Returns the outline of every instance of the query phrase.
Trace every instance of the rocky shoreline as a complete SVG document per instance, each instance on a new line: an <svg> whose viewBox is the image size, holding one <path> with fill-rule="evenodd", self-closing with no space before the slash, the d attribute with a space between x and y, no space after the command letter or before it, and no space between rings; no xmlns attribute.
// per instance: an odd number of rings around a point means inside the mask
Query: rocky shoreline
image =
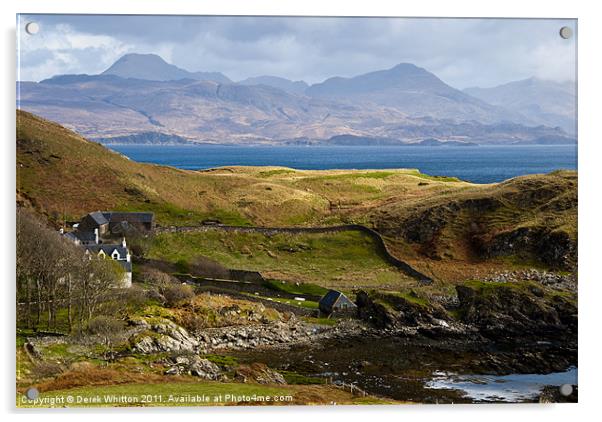
<svg viewBox="0 0 602 422"><path fill-rule="evenodd" d="M356 318L341 319L330 325L309 322L290 313L281 313L278 319L270 320L255 313L235 324L218 327L189 330L165 317L131 317L126 321L127 329L122 340L126 346L120 353L126 355L130 353L147 355L185 353L199 355L240 351L313 347L356 339L403 339L417 345L443 350L461 345L491 358L490 369L500 372L535 370L539 372L551 371L576 364L577 326L577 301L564 290L557 292L547 286L551 285L564 287L572 282L570 278L553 276L537 282L502 281L473 282L456 286L457 298L453 301L427 301L411 292L407 294L375 291L359 291L355 300L358 307ZM38 342L78 342L73 338L61 337L39 338L30 339L28 346L34 354ZM505 279L511 277L540 277L537 273L506 274ZM542 357L546 354L555 356L554 361Z"/></svg>
<svg viewBox="0 0 602 422"><path fill-rule="evenodd" d="M388 339L432 351L464 350L477 356L472 364L473 369L480 369L498 374L517 372L527 372L544 373L563 370L576 364L576 334L570 333L550 339L550 332L539 333L530 330L517 335L486 335L473 325L435 319L431 322L420 322L413 326L395 326L378 328L362 320L344 320L332 327L308 323L293 317L286 322L278 322L202 330L194 335L168 321L151 324L136 322L136 333L131 338L133 352L146 354L161 353L189 353L200 355L212 353L227 354L240 351L250 351L254 352L308 348L336 347L342 343L370 339L381 341Z"/></svg>
<svg viewBox="0 0 602 422"><path fill-rule="evenodd" d="M335 374L357 373L357 378L340 376L338 381L353 382L376 395L388 395L382 385L396 380L383 381L390 361L396 361L398 370L421 374L419 378L398 386L396 399L402 399L407 388L414 388L412 398L419 401L432 399L425 396L424 383L432 370L469 374L547 374L564 371L577 365L577 310L576 295L566 288L572 281L569 277L543 276L527 272L506 274L505 280L473 281L456 286L454 300L427 299L413 291L407 293L376 291L358 291L356 296L357 316L338 319L329 324L290 313L273 311L269 319L262 306L244 310L234 303L221 308L217 314L229 320L221 326L194 328L180 325L167 313L161 316L131 316L125 321L126 328L111 359L116 360L142 356L164 375L187 375L215 381L237 380L277 384L282 382L281 370L328 378ZM86 345L81 338L65 336L43 336L28 339L25 350L36 359L52 344L78 349L78 354L93 358L92 347L102 339L86 338ZM232 367L224 367L210 358L243 356L243 361ZM320 355L321 363L310 357Z"/></svg>

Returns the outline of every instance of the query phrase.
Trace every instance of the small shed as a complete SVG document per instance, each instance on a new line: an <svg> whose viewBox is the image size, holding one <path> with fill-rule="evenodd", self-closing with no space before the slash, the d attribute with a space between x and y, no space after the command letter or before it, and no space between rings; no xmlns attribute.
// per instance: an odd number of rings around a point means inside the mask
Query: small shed
<svg viewBox="0 0 602 422"><path fill-rule="evenodd" d="M326 315L330 315L334 313L350 313L355 311L357 307L350 299L345 296L342 292L334 290L330 290L319 300L319 309L321 313Z"/></svg>

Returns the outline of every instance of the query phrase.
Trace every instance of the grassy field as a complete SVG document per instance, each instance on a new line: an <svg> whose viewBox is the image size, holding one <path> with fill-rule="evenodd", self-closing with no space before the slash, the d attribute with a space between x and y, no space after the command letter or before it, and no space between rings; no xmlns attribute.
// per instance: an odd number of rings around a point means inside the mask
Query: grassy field
<svg viewBox="0 0 602 422"><path fill-rule="evenodd" d="M192 233L165 233L153 237L147 254L150 258L168 261L174 263L184 259L191 263L200 255L211 258L230 268L262 271L263 276L294 282L312 283L324 287L337 287L342 288L379 286L383 288L398 288L410 281L403 273L391 266L377 254L374 241L365 234L354 231L323 234L279 234L270 236L254 233L211 231ZM325 293L323 289L316 288L295 290L295 285L288 284L286 289L293 293L307 293L321 295Z"/></svg>
<svg viewBox="0 0 602 422"><path fill-rule="evenodd" d="M288 283L278 280L269 279L265 281L264 286L276 291L280 291L292 294L303 295L311 295L320 297L327 293L328 289L317 285L312 283L303 283L299 284L295 283Z"/></svg>
<svg viewBox="0 0 602 422"><path fill-rule="evenodd" d="M283 303L291 305L298 306L305 308L312 309L318 309L318 302L305 300L306 301L297 301L292 299L278 298L269 298L272 300L276 302Z"/></svg>

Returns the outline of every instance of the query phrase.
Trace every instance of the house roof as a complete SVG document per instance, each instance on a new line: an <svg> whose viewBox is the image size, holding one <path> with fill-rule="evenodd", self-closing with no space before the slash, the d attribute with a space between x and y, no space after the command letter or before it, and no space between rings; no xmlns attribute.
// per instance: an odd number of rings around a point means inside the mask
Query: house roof
<svg viewBox="0 0 602 422"><path fill-rule="evenodd" d="M100 244L98 245L94 245L86 246L86 249L94 253L98 253L102 250L106 255L110 256L116 249L120 256L125 258L128 252L128 249L119 244Z"/></svg>
<svg viewBox="0 0 602 422"><path fill-rule="evenodd" d="M338 299L342 294L341 292L333 290L329 290L319 301L319 305L328 308L332 307L336 302Z"/></svg>
<svg viewBox="0 0 602 422"><path fill-rule="evenodd" d="M132 223L152 223L154 219L154 213L148 212L120 212L106 211L102 213L105 219L112 223L117 223L125 221Z"/></svg>
<svg viewBox="0 0 602 422"><path fill-rule="evenodd" d="M88 214L88 215L94 222L100 226L101 225L108 224L109 221L106 218L104 214L99 211L94 212Z"/></svg>
<svg viewBox="0 0 602 422"><path fill-rule="evenodd" d="M64 237L74 242L78 241L79 239L76 235L76 234L72 232L68 232L64 234Z"/></svg>
<svg viewBox="0 0 602 422"><path fill-rule="evenodd" d="M73 232L69 234L71 234L78 239L83 242L90 241L95 241L96 239L95 233L94 233L90 231L81 231L77 230Z"/></svg>
<svg viewBox="0 0 602 422"><path fill-rule="evenodd" d="M319 300L319 307L322 309L332 309L339 300L342 300L347 303L351 305L356 305L352 301L347 298L342 292L334 290L330 290Z"/></svg>

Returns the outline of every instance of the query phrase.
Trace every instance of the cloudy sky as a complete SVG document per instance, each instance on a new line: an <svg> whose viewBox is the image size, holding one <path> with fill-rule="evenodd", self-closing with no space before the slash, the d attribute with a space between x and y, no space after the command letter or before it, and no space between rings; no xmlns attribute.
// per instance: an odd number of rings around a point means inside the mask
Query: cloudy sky
<svg viewBox="0 0 602 422"><path fill-rule="evenodd" d="M219 71L236 81L247 77L268 74L315 83L332 76L350 76L391 67L402 62L410 62L429 70L454 87L492 86L533 76L558 81L575 80L575 36L566 41L559 36L559 28L566 25L576 30L576 22L572 20L360 18L214 17L173 16L21 15L18 24L19 80L41 80L57 74L80 73L95 74L103 71L125 53L156 53L167 61L190 71ZM38 23L41 30L35 35L26 34L24 27L30 20Z"/></svg>

